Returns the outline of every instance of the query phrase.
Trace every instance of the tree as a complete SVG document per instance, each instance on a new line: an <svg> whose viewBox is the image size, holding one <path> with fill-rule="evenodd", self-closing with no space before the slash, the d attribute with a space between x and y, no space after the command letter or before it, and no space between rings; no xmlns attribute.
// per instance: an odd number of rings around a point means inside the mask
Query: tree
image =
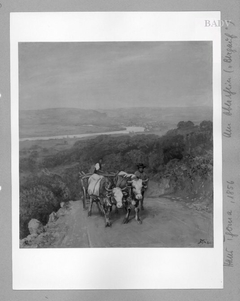
<svg viewBox="0 0 240 301"><path fill-rule="evenodd" d="M158 171L159 167L163 164L163 160L164 158L162 150L155 153L153 152L149 154L148 162L150 170L154 172L155 174Z"/></svg>
<svg viewBox="0 0 240 301"><path fill-rule="evenodd" d="M123 142L119 144L118 147L117 147L120 152L124 152L128 147L129 146L125 143Z"/></svg>
<svg viewBox="0 0 240 301"><path fill-rule="evenodd" d="M127 153L126 153L125 157L128 163L129 161L130 165L134 165L134 166L139 163L142 163L147 164L148 162L148 160L147 155L140 150L135 150L137 149L133 150L132 150Z"/></svg>
<svg viewBox="0 0 240 301"><path fill-rule="evenodd" d="M120 170L124 169L124 163L122 162L122 158L121 154L110 154L104 157L104 170L109 171L113 171Z"/></svg>
<svg viewBox="0 0 240 301"><path fill-rule="evenodd" d="M180 121L177 126L179 129L188 128L194 127L194 123L191 121L183 122L185 121Z"/></svg>
<svg viewBox="0 0 240 301"><path fill-rule="evenodd" d="M185 122L184 121L180 121L177 125L178 128L180 129L185 127Z"/></svg>
<svg viewBox="0 0 240 301"><path fill-rule="evenodd" d="M200 129L206 131L212 131L213 127L213 125L212 121L205 121L207 120L203 121L200 123Z"/></svg>

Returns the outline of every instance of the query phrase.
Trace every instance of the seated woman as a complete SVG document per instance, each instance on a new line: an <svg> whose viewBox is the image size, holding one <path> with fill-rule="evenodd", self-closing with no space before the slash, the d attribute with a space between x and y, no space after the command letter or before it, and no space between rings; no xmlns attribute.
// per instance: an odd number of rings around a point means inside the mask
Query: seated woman
<svg viewBox="0 0 240 301"><path fill-rule="evenodd" d="M95 165L94 173L97 174L102 174L102 159L99 159L99 160Z"/></svg>

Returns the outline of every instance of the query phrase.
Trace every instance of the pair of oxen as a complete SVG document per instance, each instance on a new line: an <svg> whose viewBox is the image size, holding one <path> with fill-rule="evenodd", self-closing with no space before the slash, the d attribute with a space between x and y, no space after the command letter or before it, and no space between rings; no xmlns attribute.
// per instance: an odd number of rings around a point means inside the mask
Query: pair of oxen
<svg viewBox="0 0 240 301"><path fill-rule="evenodd" d="M135 211L135 219L140 225L142 222L139 215L140 208L144 210L143 204L144 198L144 193L147 188L148 179L144 180L136 178L136 176L132 174L128 174L122 171L114 175L108 175L110 176L102 175L99 178L99 184L98 193L94 193L91 191L89 191L89 185L91 177L84 176L80 177L82 190L83 190L83 205L84 211L86 208L86 199L89 198L88 216L91 216L93 202L96 202L99 210L105 217L105 226L107 227L111 226L110 214L114 205L116 211L122 207L126 212L125 219L124 217L123 223L129 223L130 214L133 207Z"/></svg>

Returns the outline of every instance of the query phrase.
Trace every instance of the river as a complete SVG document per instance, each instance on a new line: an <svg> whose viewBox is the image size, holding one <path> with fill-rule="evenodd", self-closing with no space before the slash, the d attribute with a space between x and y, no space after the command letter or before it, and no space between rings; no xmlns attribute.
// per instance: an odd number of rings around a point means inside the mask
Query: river
<svg viewBox="0 0 240 301"><path fill-rule="evenodd" d="M19 140L22 141L31 141L44 140L57 139L76 138L81 138L94 136L105 135L118 134L122 134L137 133L144 132L144 127L132 126L130 127L126 127L126 129L125 130L115 131L106 132L94 133L77 134L69 135L59 135L55 136L39 137L20 138Z"/></svg>

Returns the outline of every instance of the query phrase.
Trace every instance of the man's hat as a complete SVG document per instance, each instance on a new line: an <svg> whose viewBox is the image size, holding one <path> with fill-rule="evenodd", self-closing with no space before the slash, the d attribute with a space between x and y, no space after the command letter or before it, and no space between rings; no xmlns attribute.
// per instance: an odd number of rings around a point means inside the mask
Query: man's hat
<svg viewBox="0 0 240 301"><path fill-rule="evenodd" d="M142 163L140 163L136 165L138 166L136 167L141 168L145 168L146 166Z"/></svg>

